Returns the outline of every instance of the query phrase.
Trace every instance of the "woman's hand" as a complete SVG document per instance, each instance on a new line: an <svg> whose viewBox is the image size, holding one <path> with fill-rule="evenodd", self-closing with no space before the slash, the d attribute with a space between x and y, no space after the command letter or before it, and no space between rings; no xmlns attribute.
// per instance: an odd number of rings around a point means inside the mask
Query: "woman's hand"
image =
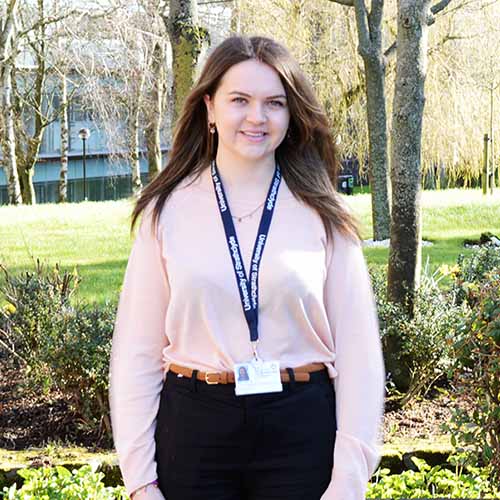
<svg viewBox="0 0 500 500"><path fill-rule="evenodd" d="M159 488L155 487L149 487L145 490L138 490L136 494L132 494L131 500L166 500Z"/></svg>

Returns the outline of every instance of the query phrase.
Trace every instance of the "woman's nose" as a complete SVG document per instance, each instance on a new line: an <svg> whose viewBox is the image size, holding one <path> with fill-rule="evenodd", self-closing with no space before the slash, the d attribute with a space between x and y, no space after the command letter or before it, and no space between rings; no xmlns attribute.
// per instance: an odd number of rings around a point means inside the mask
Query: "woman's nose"
<svg viewBox="0 0 500 500"><path fill-rule="evenodd" d="M266 121L267 117L265 112L264 105L257 103L253 103L248 109L247 120L251 122L260 123Z"/></svg>

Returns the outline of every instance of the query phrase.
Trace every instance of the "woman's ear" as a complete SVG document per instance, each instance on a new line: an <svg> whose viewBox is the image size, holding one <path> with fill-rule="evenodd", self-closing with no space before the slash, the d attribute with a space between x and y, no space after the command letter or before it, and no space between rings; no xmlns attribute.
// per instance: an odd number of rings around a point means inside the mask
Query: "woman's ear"
<svg viewBox="0 0 500 500"><path fill-rule="evenodd" d="M207 113L209 122L213 122L214 121L213 110L213 103L211 97L207 94L205 94L203 98L206 106L207 108Z"/></svg>

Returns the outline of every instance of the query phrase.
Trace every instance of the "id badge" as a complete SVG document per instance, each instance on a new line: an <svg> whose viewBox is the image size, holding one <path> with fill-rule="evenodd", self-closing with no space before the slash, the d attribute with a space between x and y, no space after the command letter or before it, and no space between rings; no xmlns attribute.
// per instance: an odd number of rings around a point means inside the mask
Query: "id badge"
<svg viewBox="0 0 500 500"><path fill-rule="evenodd" d="M235 385L235 392L237 396L241 395L280 392L283 390L280 373L279 361L265 361L258 359L254 359L248 362L234 365Z"/></svg>

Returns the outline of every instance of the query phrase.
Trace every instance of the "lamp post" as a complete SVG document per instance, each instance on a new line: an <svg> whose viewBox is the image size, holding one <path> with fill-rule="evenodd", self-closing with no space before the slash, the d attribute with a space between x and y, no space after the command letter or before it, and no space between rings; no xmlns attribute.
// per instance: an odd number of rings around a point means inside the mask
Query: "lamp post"
<svg viewBox="0 0 500 500"><path fill-rule="evenodd" d="M79 137L82 141L83 145L83 192L84 200L87 201L86 180L86 141L90 136L90 130L86 128L82 128L78 133Z"/></svg>

